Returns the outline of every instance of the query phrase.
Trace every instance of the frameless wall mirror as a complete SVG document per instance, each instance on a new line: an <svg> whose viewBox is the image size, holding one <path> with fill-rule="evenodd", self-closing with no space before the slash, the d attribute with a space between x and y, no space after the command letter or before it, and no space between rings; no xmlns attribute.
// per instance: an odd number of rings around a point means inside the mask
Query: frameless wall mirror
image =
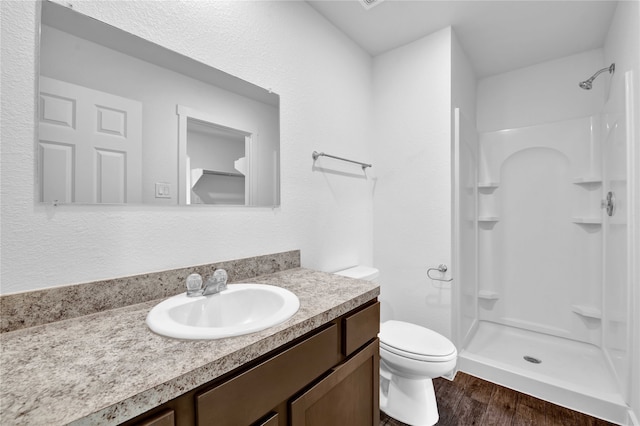
<svg viewBox="0 0 640 426"><path fill-rule="evenodd" d="M280 204L279 172L279 95L53 2L44 1L42 7L40 53L37 191L40 202L99 204L112 203L241 205L246 206L276 206Z"/></svg>

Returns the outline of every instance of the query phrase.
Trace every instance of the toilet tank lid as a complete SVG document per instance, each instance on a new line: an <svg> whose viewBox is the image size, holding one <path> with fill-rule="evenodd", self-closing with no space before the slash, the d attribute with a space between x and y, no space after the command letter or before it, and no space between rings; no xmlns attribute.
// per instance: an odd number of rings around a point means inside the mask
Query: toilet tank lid
<svg viewBox="0 0 640 426"><path fill-rule="evenodd" d="M347 277L359 279L364 280L372 280L376 279L379 275L379 270L372 267L359 265L354 267L339 271L335 272L335 274Z"/></svg>

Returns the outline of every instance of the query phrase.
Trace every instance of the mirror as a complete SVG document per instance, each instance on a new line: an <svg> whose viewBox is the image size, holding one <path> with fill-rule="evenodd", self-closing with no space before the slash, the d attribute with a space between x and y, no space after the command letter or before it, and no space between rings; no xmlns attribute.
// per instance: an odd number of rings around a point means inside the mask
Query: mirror
<svg viewBox="0 0 640 426"><path fill-rule="evenodd" d="M45 1L42 6L40 58L37 189L40 202L99 204L139 203L148 204L275 206L280 204L279 96L269 91L53 2Z"/></svg>

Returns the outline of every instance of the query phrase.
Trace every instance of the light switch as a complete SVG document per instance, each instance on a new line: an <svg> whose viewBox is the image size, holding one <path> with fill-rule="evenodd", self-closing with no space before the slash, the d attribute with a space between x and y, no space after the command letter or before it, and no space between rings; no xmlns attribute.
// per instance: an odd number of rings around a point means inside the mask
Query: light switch
<svg viewBox="0 0 640 426"><path fill-rule="evenodd" d="M169 183L156 183L155 186L155 198L171 198L170 185Z"/></svg>

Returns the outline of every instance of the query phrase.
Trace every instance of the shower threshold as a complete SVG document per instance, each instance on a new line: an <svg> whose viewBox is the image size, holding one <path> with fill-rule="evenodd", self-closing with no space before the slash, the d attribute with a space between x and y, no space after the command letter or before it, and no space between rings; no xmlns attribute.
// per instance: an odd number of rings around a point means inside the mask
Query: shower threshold
<svg viewBox="0 0 640 426"><path fill-rule="evenodd" d="M477 329L466 348L459 355L458 370L568 408L623 425L628 423L628 409L600 349L593 345L486 321L480 321Z"/></svg>

